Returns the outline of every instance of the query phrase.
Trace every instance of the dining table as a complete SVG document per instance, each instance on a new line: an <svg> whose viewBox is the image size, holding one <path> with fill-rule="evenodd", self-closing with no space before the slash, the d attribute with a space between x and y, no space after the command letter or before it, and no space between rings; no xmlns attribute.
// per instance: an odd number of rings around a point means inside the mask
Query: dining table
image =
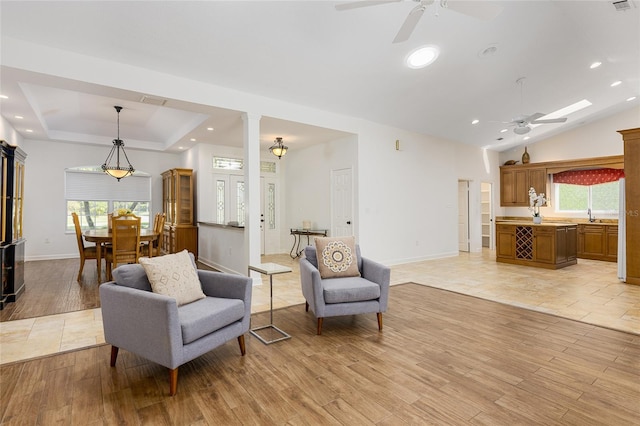
<svg viewBox="0 0 640 426"><path fill-rule="evenodd" d="M102 248L104 244L112 242L112 232L107 229L89 229L82 234L87 242L92 242L96 244L96 248L98 271L97 269L98 282L101 282L101 270ZM152 229L141 229L140 234L140 242L147 242L151 243L159 238L159 234ZM152 250L150 250L150 257L153 255Z"/></svg>

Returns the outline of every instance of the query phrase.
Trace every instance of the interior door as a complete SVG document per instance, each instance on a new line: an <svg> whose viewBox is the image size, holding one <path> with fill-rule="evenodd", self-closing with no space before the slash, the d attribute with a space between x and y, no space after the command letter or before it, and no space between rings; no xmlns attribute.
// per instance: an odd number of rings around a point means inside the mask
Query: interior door
<svg viewBox="0 0 640 426"><path fill-rule="evenodd" d="M469 181L458 181L458 225L459 247L459 251L470 252L469 243Z"/></svg>
<svg viewBox="0 0 640 426"><path fill-rule="evenodd" d="M352 168L332 170L331 178L332 188L332 227L331 236L350 236L354 234L353 232L352 213L353 207Z"/></svg>

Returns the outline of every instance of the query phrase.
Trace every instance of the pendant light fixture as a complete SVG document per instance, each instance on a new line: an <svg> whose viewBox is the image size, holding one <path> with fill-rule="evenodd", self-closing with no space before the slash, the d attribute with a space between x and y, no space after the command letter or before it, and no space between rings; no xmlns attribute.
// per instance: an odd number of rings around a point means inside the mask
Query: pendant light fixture
<svg viewBox="0 0 640 426"><path fill-rule="evenodd" d="M282 137L277 137L274 142L274 145L269 148L270 151L276 156L280 159L281 157L285 155L288 149L288 147L284 145L283 146Z"/></svg>
<svg viewBox="0 0 640 426"><path fill-rule="evenodd" d="M104 172L115 178L119 181L123 178L129 176L134 173L135 170L128 159L128 158L124 149L124 144L119 135L119 114L122 109L122 106L113 106L117 112L117 138L113 140L113 145L104 163L101 167ZM121 166L120 161L120 154L121 150L128 165L129 166ZM114 153L115 155L115 164L110 163L114 160Z"/></svg>

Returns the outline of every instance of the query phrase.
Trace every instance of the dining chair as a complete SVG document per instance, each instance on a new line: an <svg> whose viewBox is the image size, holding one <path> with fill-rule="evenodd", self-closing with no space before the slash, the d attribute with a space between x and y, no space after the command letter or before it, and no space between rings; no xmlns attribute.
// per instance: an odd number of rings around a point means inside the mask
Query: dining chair
<svg viewBox="0 0 640 426"><path fill-rule="evenodd" d="M107 267L107 276L110 281L112 278L111 271L116 268L119 264L138 263L140 255L140 240L141 218L132 214L116 216L112 217L112 242L110 247L107 247L106 257Z"/></svg>
<svg viewBox="0 0 640 426"><path fill-rule="evenodd" d="M161 249L161 240L166 217L165 213L157 213L154 218L153 231L158 237L154 240L150 241L146 244L143 244L142 249L145 255L151 257L158 256L162 254Z"/></svg>
<svg viewBox="0 0 640 426"><path fill-rule="evenodd" d="M86 259L96 259L96 263L98 261L97 254L97 250L96 246L89 246L85 247L81 228L78 215L73 211L72 215L74 223L80 257L80 266L77 281L80 281L81 276L83 271L84 265ZM101 266L98 262L97 265L98 271Z"/></svg>

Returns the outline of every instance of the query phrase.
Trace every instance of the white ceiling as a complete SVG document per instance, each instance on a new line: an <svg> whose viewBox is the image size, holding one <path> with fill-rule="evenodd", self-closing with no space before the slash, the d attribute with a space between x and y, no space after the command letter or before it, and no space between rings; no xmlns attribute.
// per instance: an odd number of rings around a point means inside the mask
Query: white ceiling
<svg viewBox="0 0 640 426"><path fill-rule="evenodd" d="M611 0L490 2L503 8L498 16L490 20L479 19L430 4L409 40L395 44L391 42L415 3L409 0L337 12L332 1L262 1L23 2L0 1L1 35L217 85L368 120L450 140L500 150L542 139L639 104L639 99L626 101L629 97L640 96L640 10L635 0L629 0L630 10L617 11ZM162 107L140 103L141 94L2 67L1 93L10 97L2 100L2 114L24 137L108 144L115 136L115 105L122 105L120 136L129 147L169 151L201 142L242 146L241 112L171 100ZM345 133L266 117L261 120L261 144L267 148L276 136L283 136L286 144L299 146L339 138ZM506 122L521 114L548 113L585 98L594 105L570 116L565 124L544 124L533 129L527 142L512 132L500 133ZM413 70L402 64L409 51L426 44L439 46L441 52L437 61L425 69ZM496 54L484 56L480 53L492 45L497 48ZM525 77L522 93L515 80ZM588 68L595 61L603 62L599 69ZM623 83L613 88L609 85L618 79Z"/></svg>

